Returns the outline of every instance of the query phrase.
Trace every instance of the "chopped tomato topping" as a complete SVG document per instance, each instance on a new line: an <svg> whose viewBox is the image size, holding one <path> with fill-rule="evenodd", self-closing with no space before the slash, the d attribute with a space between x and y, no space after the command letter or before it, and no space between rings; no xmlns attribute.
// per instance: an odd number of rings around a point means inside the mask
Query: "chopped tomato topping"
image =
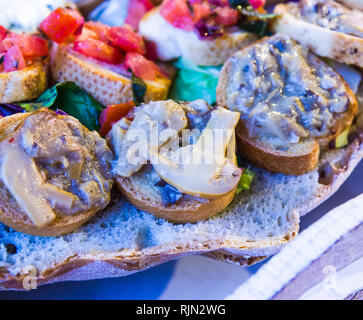
<svg viewBox="0 0 363 320"><path fill-rule="evenodd" d="M82 34L81 33L84 22L84 18L75 10L60 8L58 8L51 13L40 25L40 29L52 40L58 43L65 42L70 36Z"/></svg>
<svg viewBox="0 0 363 320"><path fill-rule="evenodd" d="M141 54L145 54L145 47L141 36L136 33L127 25L123 26L117 27L111 27L109 31L109 38L113 45L118 47L124 51L129 52L137 52Z"/></svg>
<svg viewBox="0 0 363 320"><path fill-rule="evenodd" d="M2 41L7 35L7 29L0 25L0 41Z"/></svg>
<svg viewBox="0 0 363 320"><path fill-rule="evenodd" d="M235 25L238 21L238 13L237 11L232 9L233 8L225 7L218 7L214 10L217 14L217 16L215 20L216 23L225 26L231 26Z"/></svg>
<svg viewBox="0 0 363 320"><path fill-rule="evenodd" d="M93 21L89 21L85 23L84 29L82 32L82 36L84 31L88 32L92 30L99 40L106 42L108 41L110 27L100 22Z"/></svg>
<svg viewBox="0 0 363 320"><path fill-rule="evenodd" d="M74 42L81 41L85 40L90 39L100 40L99 35L98 37L97 33L90 29L85 26L84 26L82 30L82 33L74 38Z"/></svg>
<svg viewBox="0 0 363 320"><path fill-rule="evenodd" d="M190 31L193 30L194 24L193 17L191 11L188 6L186 0L164 0L161 6L160 10L160 14L171 24L175 27L178 28Z"/></svg>
<svg viewBox="0 0 363 320"><path fill-rule="evenodd" d="M253 8L256 9L260 8L264 6L266 2L266 0L249 0L250 3Z"/></svg>
<svg viewBox="0 0 363 320"><path fill-rule="evenodd" d="M73 46L74 50L85 55L96 59L102 61L110 63L115 64L121 61L122 57L121 53L118 49L106 44L99 40L91 39L80 41L75 42Z"/></svg>
<svg viewBox="0 0 363 320"><path fill-rule="evenodd" d="M38 58L43 57L48 55L48 44L45 39L27 34L20 34L12 33L2 41L3 47L7 50L15 45L19 47L25 57L30 58Z"/></svg>
<svg viewBox="0 0 363 320"><path fill-rule="evenodd" d="M136 30L138 30L139 24L139 22L145 13L153 8L155 6L149 1L151 0L131 0L129 1L128 10L128 14L126 18L125 23L130 25L130 26Z"/></svg>
<svg viewBox="0 0 363 320"><path fill-rule="evenodd" d="M106 136L111 129L114 123L115 123L128 114L129 112L135 105L133 101L129 101L129 102L122 103L114 105L110 105L101 112L99 120L100 124L100 133L102 136Z"/></svg>
<svg viewBox="0 0 363 320"><path fill-rule="evenodd" d="M205 17L209 15L211 12L210 6L206 3L196 3L192 5L193 9L193 21L196 22Z"/></svg>
<svg viewBox="0 0 363 320"><path fill-rule="evenodd" d="M14 45L8 50L7 51L4 57L3 65L4 69L5 72L9 72L19 70L25 68L26 64L24 57L20 48L16 45Z"/></svg>
<svg viewBox="0 0 363 320"><path fill-rule="evenodd" d="M132 53L130 52L126 54L125 62L125 66L126 68L130 68L135 75L145 80L148 80L152 81L156 80L158 74L162 76L164 76L164 75L162 71L154 62L147 59L145 57L140 54L134 52Z"/></svg>

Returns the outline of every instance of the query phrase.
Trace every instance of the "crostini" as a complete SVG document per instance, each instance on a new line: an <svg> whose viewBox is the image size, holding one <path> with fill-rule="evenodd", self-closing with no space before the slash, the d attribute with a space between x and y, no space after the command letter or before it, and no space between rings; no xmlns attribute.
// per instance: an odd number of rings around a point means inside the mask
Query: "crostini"
<svg viewBox="0 0 363 320"><path fill-rule="evenodd" d="M237 167L235 149L235 127L239 119L239 114L220 107L211 107L205 102L201 100L177 103L171 100L148 103L134 108L131 116L124 117L115 124L109 134L108 138L116 156L113 171L117 178L117 185L127 200L140 209L172 222L182 223L195 222L206 219L222 211L233 199L243 171ZM139 141L135 143L135 136L139 136Z"/></svg>
<svg viewBox="0 0 363 320"><path fill-rule="evenodd" d="M174 65L178 70L171 92L171 98L178 100L188 100L203 99L211 104L215 104L215 90L221 65L234 53L255 41L261 36L265 35L269 21L274 18L274 14L267 14L263 8L265 1L230 1L226 0L214 1L200 0L196 1L178 0L164 0L161 5L151 10L140 20L139 30L141 35L153 46L156 56L161 60L167 61L179 58Z"/></svg>
<svg viewBox="0 0 363 320"><path fill-rule="evenodd" d="M17 33L11 32L0 25L0 103L10 103L33 99L38 97L42 92L46 90L48 83L48 44L46 40L38 36L22 33Z"/></svg>
<svg viewBox="0 0 363 320"><path fill-rule="evenodd" d="M54 112L44 108L32 113L20 113L0 119L0 222L20 232L32 235L43 236L56 236L71 232L76 229L109 203L113 177L110 173L112 154L105 140L101 138L97 132L88 130L76 119L69 116L59 115Z"/></svg>
<svg viewBox="0 0 363 320"><path fill-rule="evenodd" d="M363 67L363 12L355 9L351 9L337 2L330 0L303 0L296 3L278 4L275 8L274 12L280 15L271 28L276 32L285 33L320 56L327 57L343 63L350 64Z"/></svg>
<svg viewBox="0 0 363 320"><path fill-rule="evenodd" d="M145 101L157 100L166 98L171 81L162 69L155 63L145 57L146 51L142 37L135 32L127 25L116 27L110 27L95 21L84 22L84 18L77 11L59 8L49 15L40 25L40 30L46 34L53 42L50 55L50 65L52 78L57 82L72 81L85 90L103 105L109 105L133 100L132 76L142 79L146 85Z"/></svg>
<svg viewBox="0 0 363 320"><path fill-rule="evenodd" d="M297 175L313 170L316 166L319 158L320 150L326 149L332 141L349 128L357 111L357 100L349 87L339 74L319 58L301 46L284 34L276 34L271 37L267 37L252 45L238 52L228 59L221 72L217 89L217 104L226 106L231 110L240 112L241 120L237 128L237 139L240 153L254 164L271 171Z"/></svg>

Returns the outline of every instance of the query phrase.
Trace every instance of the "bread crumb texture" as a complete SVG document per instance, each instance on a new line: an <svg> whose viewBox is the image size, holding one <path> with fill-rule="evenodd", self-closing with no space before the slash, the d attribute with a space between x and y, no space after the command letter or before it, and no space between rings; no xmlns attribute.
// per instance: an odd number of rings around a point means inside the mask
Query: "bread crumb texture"
<svg viewBox="0 0 363 320"><path fill-rule="evenodd" d="M201 252L226 248L230 251L248 249L249 256L271 255L277 251L271 248L277 244L282 245L294 236L297 231L298 219L297 214L306 212L319 202L326 187L318 183L319 175L317 170L300 176L290 176L268 172L248 165L256 174L250 190L241 192L223 212L207 220L194 224L173 224L137 209L122 199L115 187L112 201L109 206L76 231L68 235L48 238L25 235L0 224L0 278L7 275L18 275L22 273L23 268L30 265L36 267L40 274L49 268L54 268L75 257L97 261L107 261L108 253L113 260L116 252L120 256L124 251L133 256L141 256L165 255L159 262L168 261L167 254ZM344 158L348 153L344 148L324 155L322 160L330 158ZM357 158L353 166L357 164L362 155L362 148L351 158ZM261 248L266 250L254 253L253 248Z"/></svg>

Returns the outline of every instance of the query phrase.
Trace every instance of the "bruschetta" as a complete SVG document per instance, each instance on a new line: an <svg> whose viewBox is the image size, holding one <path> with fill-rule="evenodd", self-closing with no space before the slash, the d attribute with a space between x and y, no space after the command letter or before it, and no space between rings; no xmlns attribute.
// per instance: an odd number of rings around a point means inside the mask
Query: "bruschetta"
<svg viewBox="0 0 363 320"><path fill-rule="evenodd" d="M48 83L48 44L46 40L38 36L24 33L18 33L10 32L0 25L0 103L11 103L34 99L38 97L42 92L46 90Z"/></svg>
<svg viewBox="0 0 363 320"><path fill-rule="evenodd" d="M331 142L350 127L357 110L357 100L349 87L339 74L319 58L301 46L285 34L276 34L271 37L267 37L252 45L238 52L228 59L221 71L217 89L217 101L219 105L223 105L234 111L240 112L241 120L237 128L237 137L239 152L253 163L268 170L287 174L300 175L316 168L321 150L327 149Z"/></svg>
<svg viewBox="0 0 363 320"><path fill-rule="evenodd" d="M50 66L52 78L57 82L72 81L84 89L103 105L110 105L128 101L133 99L132 80L132 75L142 79L146 84L145 101L157 100L166 98L171 81L162 69L154 62L145 57L146 49L142 37L135 32L130 26L109 27L99 22L90 21L85 23L83 18L77 11L59 8L54 11L40 24L40 28L53 42L50 55Z"/></svg>
<svg viewBox="0 0 363 320"><path fill-rule="evenodd" d="M363 67L363 12L359 10L349 8L339 3L332 0L304 0L294 3L278 4L275 8L274 12L280 15L271 28L276 32L285 33L320 56L327 57L340 62Z"/></svg>
<svg viewBox="0 0 363 320"><path fill-rule="evenodd" d="M113 171L117 178L117 184L120 190L127 200L140 209L172 222L180 223L195 222L206 219L222 211L233 199L243 171L238 167L236 162L234 129L239 119L239 114L220 107L211 107L205 102L201 100L177 103L171 100L165 100L142 105L133 111L133 118L124 117L113 125L108 137L117 159L114 164ZM133 140L137 134L140 138L137 144Z"/></svg>

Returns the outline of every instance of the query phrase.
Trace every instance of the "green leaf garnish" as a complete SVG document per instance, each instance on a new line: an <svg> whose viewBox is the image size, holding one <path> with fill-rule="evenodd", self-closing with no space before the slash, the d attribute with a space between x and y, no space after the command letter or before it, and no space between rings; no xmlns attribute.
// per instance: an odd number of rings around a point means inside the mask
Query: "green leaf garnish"
<svg viewBox="0 0 363 320"><path fill-rule="evenodd" d="M145 82L140 78L134 75L134 73L132 73L132 79L131 77L132 82L133 98L135 105L138 106L143 103L144 103L144 97L146 93L147 89L147 86Z"/></svg>
<svg viewBox="0 0 363 320"><path fill-rule="evenodd" d="M29 113L37 109L44 107L55 109L59 109L76 118L90 130L99 130L99 121L98 123L99 115L103 109L101 105L91 96L85 91L79 87L73 82L62 82L45 91L40 97L33 102L21 103L20 106Z"/></svg>
<svg viewBox="0 0 363 320"><path fill-rule="evenodd" d="M335 147L338 148L342 148L349 144L348 143L349 128L348 128L336 137L335 142Z"/></svg>
<svg viewBox="0 0 363 320"><path fill-rule="evenodd" d="M236 190L236 194L238 194L242 191L245 190L249 190L250 188L251 183L255 174L254 172L248 169L244 169L242 173L241 177Z"/></svg>

